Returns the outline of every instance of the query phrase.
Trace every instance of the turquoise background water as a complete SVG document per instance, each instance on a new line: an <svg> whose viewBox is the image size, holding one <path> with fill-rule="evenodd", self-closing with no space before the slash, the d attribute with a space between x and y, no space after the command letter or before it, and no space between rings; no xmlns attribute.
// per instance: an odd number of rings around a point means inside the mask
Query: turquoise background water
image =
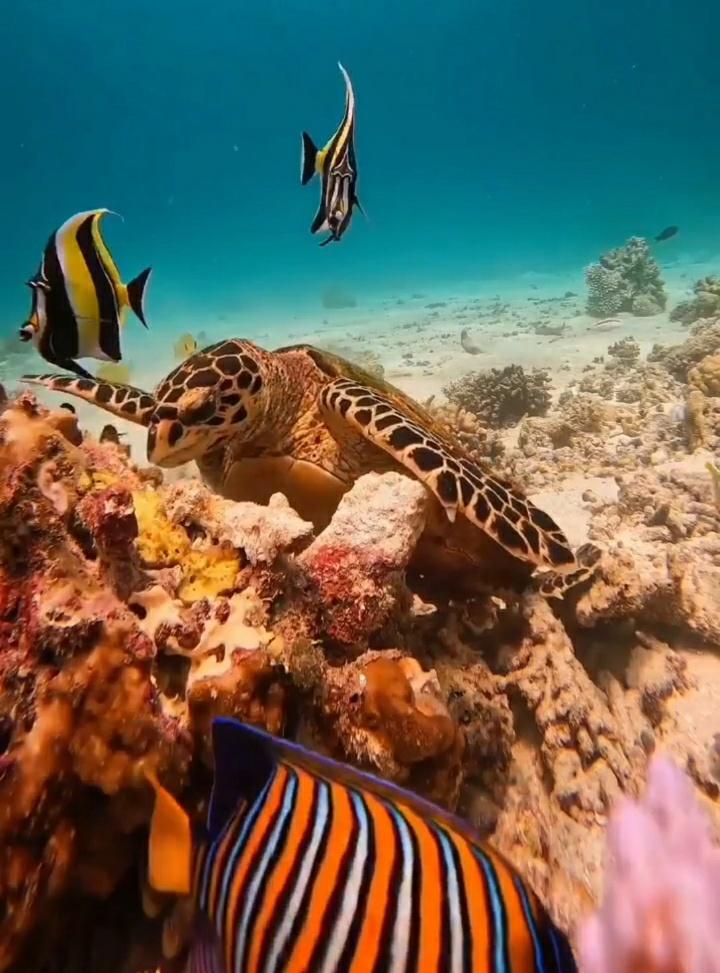
<svg viewBox="0 0 720 973"><path fill-rule="evenodd" d="M671 222L681 226L675 253L720 250L719 4L681 0L567 0L539 4L536 0L334 0L333 4L296 0L214 0L208 3L163 0L111 2L24 0L1 5L3 118L0 159L0 203L6 244L0 266L0 329L11 333L28 310L24 281L34 271L48 233L76 210L106 206L123 213L125 223L107 221L106 235L126 279L150 263L155 269L149 309L152 327L174 331L177 318L193 314L199 322L220 315L319 308L323 288L340 282L359 296L478 283L489 276L580 267L633 233L654 234ZM343 243L320 249L308 230L317 205L318 185L299 185L299 135L304 127L322 144L340 121L345 93L336 61L341 59L356 85L359 194L370 219L357 215Z"/></svg>

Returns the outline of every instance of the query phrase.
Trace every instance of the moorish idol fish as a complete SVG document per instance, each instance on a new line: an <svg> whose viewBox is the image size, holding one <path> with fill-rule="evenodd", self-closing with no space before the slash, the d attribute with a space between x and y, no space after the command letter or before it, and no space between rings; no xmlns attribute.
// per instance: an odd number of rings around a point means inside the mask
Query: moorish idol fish
<svg viewBox="0 0 720 973"><path fill-rule="evenodd" d="M553 923L535 895L500 854L489 848L465 822L402 788L234 720L222 718L213 722L214 782L204 834L194 840L187 814L151 774L147 775L156 792L149 842L149 885L157 891L191 896L195 913L188 968L197 973L509 973L575 973L576 967L567 938Z"/></svg>
<svg viewBox="0 0 720 973"><path fill-rule="evenodd" d="M100 222L111 210L99 209L74 215L49 237L38 272L28 283L32 293L31 314L18 333L22 341L33 341L42 357L52 364L69 370L83 377L93 377L74 360L87 357L116 362L122 360L119 331L129 307L146 327L144 297L151 270L147 269L126 285L122 283L118 269L101 235Z"/></svg>
<svg viewBox="0 0 720 973"><path fill-rule="evenodd" d="M344 116L338 129L324 148L320 151L306 131L302 133L301 183L305 186L317 172L321 180L320 206L311 226L311 233L330 231L330 235L321 243L322 247L332 241L339 241L349 226L354 205L362 211L357 195L357 168L354 144L355 114L355 97L350 79L344 67L338 62L346 87L346 99Z"/></svg>

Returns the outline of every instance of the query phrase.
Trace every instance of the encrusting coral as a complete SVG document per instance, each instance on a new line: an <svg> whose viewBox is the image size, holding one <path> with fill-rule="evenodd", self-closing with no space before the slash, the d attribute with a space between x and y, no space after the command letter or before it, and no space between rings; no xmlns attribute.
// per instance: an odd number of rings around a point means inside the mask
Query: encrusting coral
<svg viewBox="0 0 720 973"><path fill-rule="evenodd" d="M667 299L659 266L652 256L647 241L638 237L633 237L623 246L610 251L603 255L598 263L591 264L586 271L586 280L588 287L587 313L596 317L605 317L624 311L640 316L657 314L665 308Z"/></svg>
<svg viewBox="0 0 720 973"><path fill-rule="evenodd" d="M527 372L519 365L513 364L500 369L494 368L488 371L472 372L444 388L443 392L454 405L473 414L492 428L498 429L513 424L525 416L541 416L546 413L551 401L551 382L547 370L535 368Z"/></svg>
<svg viewBox="0 0 720 973"><path fill-rule="evenodd" d="M526 445L505 455L535 488L567 465L607 466L617 478L615 494L588 500L587 531L606 551L596 577L554 609L537 591L454 600L425 590L407 570L427 512L422 485L398 474L366 474L344 496L330 524L318 534L277 494L266 507L223 500L192 479L165 485L156 471L137 468L119 445L82 436L73 413L45 411L29 393L5 405L0 416L0 917L0 968L46 973L69 948L64 930L104 944L95 960L67 959L67 973L138 973L158 967L163 920L166 949L174 934L159 906L143 900L154 918L142 918L137 880L151 799L142 772L152 769L199 819L209 788L209 726L216 715L232 715L375 771L470 817L528 878L561 925L570 931L599 900L604 826L613 803L640 791L650 751L662 745L688 773L719 821L713 719L692 723L697 706L712 714L718 675L706 647L720 644L719 514L703 460L695 474L655 471L643 450L688 450L681 418L583 394L569 395L547 419L527 419ZM638 427L648 439L641 448L632 440ZM93 916L93 930L79 916Z"/></svg>

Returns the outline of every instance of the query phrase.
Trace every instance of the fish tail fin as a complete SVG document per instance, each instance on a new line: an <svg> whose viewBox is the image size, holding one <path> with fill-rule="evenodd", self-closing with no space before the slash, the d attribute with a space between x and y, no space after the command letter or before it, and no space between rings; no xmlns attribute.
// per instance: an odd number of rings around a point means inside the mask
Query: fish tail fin
<svg viewBox="0 0 720 973"><path fill-rule="evenodd" d="M302 139L301 166L301 184L306 185L313 177L317 171L316 167L318 154L318 149L310 136L307 132L302 132Z"/></svg>
<svg viewBox="0 0 720 973"><path fill-rule="evenodd" d="M151 268L147 268L126 285L128 303L145 328L148 328L145 313L144 301L148 283L152 270Z"/></svg>

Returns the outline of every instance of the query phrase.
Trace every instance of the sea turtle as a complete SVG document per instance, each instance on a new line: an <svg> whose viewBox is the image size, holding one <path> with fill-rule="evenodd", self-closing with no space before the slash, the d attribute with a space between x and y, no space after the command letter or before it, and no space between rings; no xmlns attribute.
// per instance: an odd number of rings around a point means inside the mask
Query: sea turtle
<svg viewBox="0 0 720 973"><path fill-rule="evenodd" d="M283 492L297 512L320 528L327 524L340 499L358 477L369 471L399 471L420 479L433 499L413 566L436 576L453 576L453 583L466 590L523 587L538 568L545 593L558 596L588 574L588 551L577 560L560 528L549 515L530 502L519 488L478 465L453 438L451 432L402 391L334 354L303 344L267 351L246 340L228 339L212 345L190 356L164 379L153 394L126 385L61 374L25 376L23 381L84 399L121 418L147 427L147 460L164 468L195 461L205 482L227 498L265 503L274 492Z"/></svg>

